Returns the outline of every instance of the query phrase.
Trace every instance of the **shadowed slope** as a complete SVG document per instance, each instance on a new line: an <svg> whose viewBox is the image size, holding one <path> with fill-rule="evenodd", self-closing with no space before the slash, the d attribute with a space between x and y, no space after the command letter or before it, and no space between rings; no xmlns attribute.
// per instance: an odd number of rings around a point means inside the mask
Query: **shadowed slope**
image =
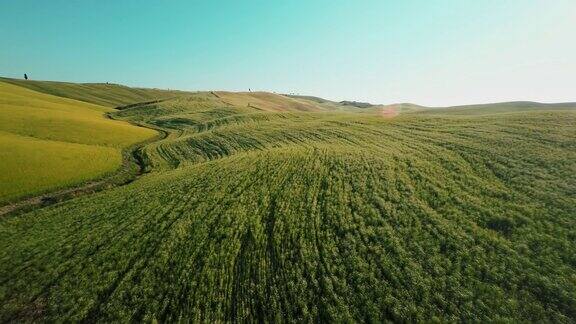
<svg viewBox="0 0 576 324"><path fill-rule="evenodd" d="M75 83L48 81L22 80L18 79L0 78L0 81L16 85L40 92L53 95L82 101L109 107L114 107L143 102L176 97L188 93L181 91L174 91L157 89L141 88L133 88L117 84L99 83Z"/></svg>

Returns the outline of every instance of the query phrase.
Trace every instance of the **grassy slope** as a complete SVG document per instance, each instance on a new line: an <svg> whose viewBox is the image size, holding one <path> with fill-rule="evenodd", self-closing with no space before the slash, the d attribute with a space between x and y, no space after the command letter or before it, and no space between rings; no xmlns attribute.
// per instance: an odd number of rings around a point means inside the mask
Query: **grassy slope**
<svg viewBox="0 0 576 324"><path fill-rule="evenodd" d="M307 97L289 96L276 94L265 92L230 92L220 91L214 92L221 100L231 105L241 107L251 107L263 111L326 111L344 109L344 107L342 107L333 102L325 100L312 100Z"/></svg>
<svg viewBox="0 0 576 324"><path fill-rule="evenodd" d="M346 105L339 102L332 101L322 98L313 96L299 95L291 95L285 94L284 96L296 99L314 103L322 107L320 110L337 111L347 111L362 112L367 109L358 110L357 107L351 107L350 105ZM382 106L380 105L373 105L374 110Z"/></svg>
<svg viewBox="0 0 576 324"><path fill-rule="evenodd" d="M26 196L77 183L103 175L118 168L121 162L121 149L129 145L152 137L156 132L147 129L136 127L124 122L114 121L104 117L104 113L114 111L109 108L41 93L6 83L0 82L0 158L3 162L0 166L0 204Z"/></svg>
<svg viewBox="0 0 576 324"><path fill-rule="evenodd" d="M116 113L118 117L163 128L171 134L164 140L147 147L146 152L156 171L129 185L63 203L20 216L0 219L0 321L43 318L50 320L182 320L215 321L232 320L351 321L416 320L495 321L499 320L568 322L576 320L576 197L576 133L576 111L539 112L455 118L410 114L387 120L378 114L267 112L244 106L234 107L206 93Z"/></svg>
<svg viewBox="0 0 576 324"><path fill-rule="evenodd" d="M133 88L116 84L94 83L83 83L85 84L64 82L27 80L4 78L0 78L0 82L9 83L47 94L78 100L108 107L116 107L135 103L175 97L185 94L187 92L155 89Z"/></svg>

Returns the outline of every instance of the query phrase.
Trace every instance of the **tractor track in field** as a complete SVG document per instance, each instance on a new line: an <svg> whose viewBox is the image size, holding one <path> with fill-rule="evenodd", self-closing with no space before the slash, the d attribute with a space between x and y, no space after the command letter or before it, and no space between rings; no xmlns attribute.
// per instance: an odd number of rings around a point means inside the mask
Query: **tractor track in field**
<svg viewBox="0 0 576 324"><path fill-rule="evenodd" d="M149 165L142 150L146 145L163 140L168 136L168 132L162 129L143 124L125 121L136 126L151 129L157 131L158 135L150 139L133 145L122 151L122 163L120 167L109 175L99 179L89 181L26 198L1 206L0 207L0 217L25 213L81 196L91 194L116 187L129 184L148 172L147 168ZM166 100L156 100L156 101L137 103L126 106L116 107L117 111L141 107L161 102ZM110 113L105 113L105 118L116 120Z"/></svg>

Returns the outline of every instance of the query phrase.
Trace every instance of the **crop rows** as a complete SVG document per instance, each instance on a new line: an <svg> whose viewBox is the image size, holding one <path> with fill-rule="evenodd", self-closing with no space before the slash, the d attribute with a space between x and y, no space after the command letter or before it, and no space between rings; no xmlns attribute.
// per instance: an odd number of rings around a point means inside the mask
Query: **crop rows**
<svg viewBox="0 0 576 324"><path fill-rule="evenodd" d="M0 221L0 320L60 319L74 321L151 320L236 321L481 321L508 320L568 322L576 320L576 178L576 155L575 112L539 112L468 118L408 115L389 120L370 114L334 113L267 113L248 108L230 107L207 94L197 95L119 112L117 117L168 131L168 138L145 147L153 171L132 184Z"/></svg>

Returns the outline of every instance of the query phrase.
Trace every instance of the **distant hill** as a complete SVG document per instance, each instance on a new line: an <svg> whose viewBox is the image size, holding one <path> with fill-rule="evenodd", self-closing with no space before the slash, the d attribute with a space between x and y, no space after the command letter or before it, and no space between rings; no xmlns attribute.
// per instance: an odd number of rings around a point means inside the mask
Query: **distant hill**
<svg viewBox="0 0 576 324"><path fill-rule="evenodd" d="M76 83L49 81L40 81L5 78L0 77L0 81L27 88L36 91L61 97L69 98L109 107L114 107L127 105L142 102L170 98L189 93L182 91L142 88L134 88L122 85L109 83Z"/></svg>
<svg viewBox="0 0 576 324"><path fill-rule="evenodd" d="M351 106L359 108L369 108L375 106L375 105L368 103L364 102L350 101L341 101L338 103L342 104L340 105Z"/></svg>
<svg viewBox="0 0 576 324"><path fill-rule="evenodd" d="M353 101L342 101L338 102L329 100L319 97L314 96L298 95L284 95L292 98L314 102L320 104L325 108L329 110L350 111L357 111L357 108L366 109L370 108L381 107L381 106L368 103Z"/></svg>
<svg viewBox="0 0 576 324"><path fill-rule="evenodd" d="M314 96L300 95L295 95L283 94L283 96L289 97L297 99L301 99L311 101L322 104L337 104L336 102L332 101L322 98Z"/></svg>
<svg viewBox="0 0 576 324"><path fill-rule="evenodd" d="M338 103L317 97L307 96L286 95L267 92L238 92L214 91L213 94L222 100L234 106L249 107L265 111L307 111L311 112L318 111L330 111L341 110L349 108Z"/></svg>
<svg viewBox="0 0 576 324"><path fill-rule="evenodd" d="M425 114L459 115L482 115L504 113L551 110L567 110L576 109L576 103L555 103L551 104L523 101L519 101L517 102L510 102L486 104L467 105L447 107L441 107L435 108L427 107L418 111L418 113Z"/></svg>

